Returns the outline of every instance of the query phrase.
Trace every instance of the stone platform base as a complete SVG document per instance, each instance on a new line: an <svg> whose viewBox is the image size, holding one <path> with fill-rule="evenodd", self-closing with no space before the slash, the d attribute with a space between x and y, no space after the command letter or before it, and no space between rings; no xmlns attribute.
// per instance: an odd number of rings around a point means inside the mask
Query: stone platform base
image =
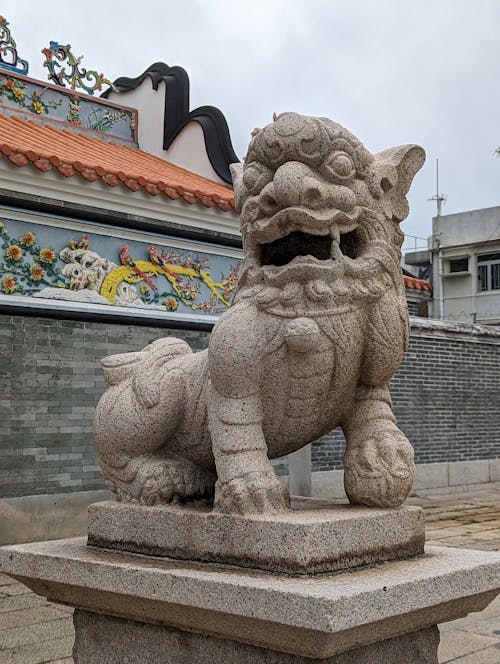
<svg viewBox="0 0 500 664"><path fill-rule="evenodd" d="M171 628L77 610L74 615L74 621L76 638L73 653L75 664L156 664L312 664L316 662L323 664L418 664L438 664L439 631L436 626L359 648L352 651L324 659L313 659L245 644L232 640L183 631Z"/></svg>
<svg viewBox="0 0 500 664"><path fill-rule="evenodd" d="M121 660L106 656L85 660L83 636L77 636L77 664L117 662L135 664L149 662L140 644L145 642L140 633L152 635L153 646L158 654L159 643L178 642L180 647L190 643L196 654L202 647L205 662L215 662L217 653L232 645L233 656L220 656L219 662L259 662L247 653L269 652L268 664L298 663L316 659L338 664L428 664L436 650L427 628L483 610L498 592L500 573L500 553L428 546L424 555L346 572L309 577L298 577L212 564L169 560L88 547L83 537L68 540L0 547L0 571L9 574L51 601L67 604L85 612L77 615L83 635L90 629L100 630L98 643L88 647L123 653L126 642L131 648ZM411 637L406 656L391 661L387 641L394 638L393 647L401 651L408 633ZM414 657L414 641L421 644L421 660ZM167 653L154 659L155 664L168 664ZM176 664L189 664L198 660L178 658ZM369 659L367 653L377 653L377 647L384 654ZM88 612L105 616L88 618Z"/></svg>
<svg viewBox="0 0 500 664"><path fill-rule="evenodd" d="M337 504L328 500L292 497L292 511L275 515L242 516L215 513L202 501L185 505L172 505L148 507L108 501L89 506L88 531L88 544L92 546L176 559L227 564L288 574L311 574L344 570L370 564L403 559L423 553L425 536L423 510L418 507L405 507L382 509Z"/></svg>

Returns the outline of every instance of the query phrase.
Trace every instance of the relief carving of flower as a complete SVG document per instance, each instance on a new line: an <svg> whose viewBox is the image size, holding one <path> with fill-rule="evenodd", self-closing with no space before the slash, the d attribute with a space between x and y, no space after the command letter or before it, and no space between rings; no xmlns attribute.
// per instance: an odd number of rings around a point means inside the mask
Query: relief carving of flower
<svg viewBox="0 0 500 664"><path fill-rule="evenodd" d="M17 290L17 283L14 278L10 275L6 275L2 281L2 291L6 294L11 294Z"/></svg>
<svg viewBox="0 0 500 664"><path fill-rule="evenodd" d="M30 247L34 245L36 241L36 237L34 233L30 232L26 232L19 240L19 244L24 247Z"/></svg>
<svg viewBox="0 0 500 664"><path fill-rule="evenodd" d="M23 255L23 250L17 245L11 245L7 247L5 253L5 257L7 261L12 262L17 262L21 260Z"/></svg>
<svg viewBox="0 0 500 664"><path fill-rule="evenodd" d="M164 305L168 311L173 311L177 309L178 307L178 302L176 298L172 297L167 297L163 302Z"/></svg>
<svg viewBox="0 0 500 664"><path fill-rule="evenodd" d="M43 277L45 274L45 270L40 266L38 264L34 263L33 265L32 263L30 270L29 279L32 281L40 281Z"/></svg>
<svg viewBox="0 0 500 664"><path fill-rule="evenodd" d="M39 101L35 101L32 103L32 107L35 113L40 114L45 110L43 103Z"/></svg>
<svg viewBox="0 0 500 664"><path fill-rule="evenodd" d="M54 250L51 248L42 248L40 251L40 261L44 263L49 264L53 263L56 259L56 255Z"/></svg>

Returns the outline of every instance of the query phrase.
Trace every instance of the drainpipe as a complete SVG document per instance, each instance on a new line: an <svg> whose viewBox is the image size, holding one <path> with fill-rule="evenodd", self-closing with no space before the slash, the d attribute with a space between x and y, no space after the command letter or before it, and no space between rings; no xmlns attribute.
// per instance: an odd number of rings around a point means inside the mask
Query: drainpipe
<svg viewBox="0 0 500 664"><path fill-rule="evenodd" d="M432 247L431 251L432 255L432 267L433 289L433 315L440 320L444 320L444 300L443 277L443 257L441 245L441 242L438 236L441 233L433 233L432 238Z"/></svg>
<svg viewBox="0 0 500 664"><path fill-rule="evenodd" d="M444 321L444 290L443 267L443 258L442 249L439 245L438 254L438 260L439 282L439 319Z"/></svg>

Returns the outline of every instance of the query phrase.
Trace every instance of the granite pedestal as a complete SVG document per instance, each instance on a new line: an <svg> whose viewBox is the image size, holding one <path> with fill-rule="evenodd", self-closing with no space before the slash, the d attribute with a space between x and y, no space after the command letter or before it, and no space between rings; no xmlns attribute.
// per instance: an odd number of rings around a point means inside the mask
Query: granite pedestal
<svg viewBox="0 0 500 664"><path fill-rule="evenodd" d="M500 557L498 553L434 547L401 560L359 562L359 567L338 570L331 549L329 554L333 570L314 574L278 573L256 568L250 561L257 550L253 542L247 542L248 560L228 563L178 559L151 555L88 545L85 537L65 540L10 546L0 549L0 570L11 575L50 600L75 607L75 640L74 656L76 664L149 664L233 664L250 663L299 664L320 660L328 664L437 664L438 624L484 609L495 596L500 584ZM388 531L388 542L397 537L416 542L421 528L420 511L395 509L379 515L382 520L397 512L401 526ZM329 526L324 502L318 508L298 511L296 535L307 544L308 520L317 528L319 515L332 531L338 527L339 509L333 506ZM126 513L105 504L91 509L91 542L98 531L98 512L122 519ZM168 537L163 531L149 534L142 544L164 546ZM248 535L248 528L262 527L263 517L248 519L241 518L241 533ZM134 518L142 518L145 534L155 521L141 507ZM204 551L213 550L213 535L208 527ZM200 550L199 539L190 540L185 532L185 546ZM366 538L374 537L374 521L367 520ZM130 520L131 528L122 543L134 540L134 519ZM352 526L341 509L347 530ZM175 518L189 518L188 510ZM239 548L244 549L245 540L240 540ZM353 511L354 522L360 514ZM108 544L116 539L110 534Z"/></svg>
<svg viewBox="0 0 500 664"><path fill-rule="evenodd" d="M379 509L347 505L334 505L332 501L298 497L291 497L292 510L284 513L244 516L216 513L202 501L185 505L173 505L148 507L109 501L97 503L89 507L88 530L88 544L111 549L184 560L227 564L288 574L310 574L335 571L423 554L425 538L423 509L416 507L403 507L388 509Z"/></svg>

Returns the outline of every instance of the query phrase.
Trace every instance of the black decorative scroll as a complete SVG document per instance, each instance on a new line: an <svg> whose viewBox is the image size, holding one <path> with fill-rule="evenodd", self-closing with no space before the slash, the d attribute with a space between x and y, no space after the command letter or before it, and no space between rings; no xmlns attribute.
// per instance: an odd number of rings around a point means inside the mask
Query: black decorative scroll
<svg viewBox="0 0 500 664"><path fill-rule="evenodd" d="M5 17L0 16L0 67L7 70L25 75L27 75L29 68L28 62L22 59L18 55L16 43L11 34L9 27L9 23Z"/></svg>

